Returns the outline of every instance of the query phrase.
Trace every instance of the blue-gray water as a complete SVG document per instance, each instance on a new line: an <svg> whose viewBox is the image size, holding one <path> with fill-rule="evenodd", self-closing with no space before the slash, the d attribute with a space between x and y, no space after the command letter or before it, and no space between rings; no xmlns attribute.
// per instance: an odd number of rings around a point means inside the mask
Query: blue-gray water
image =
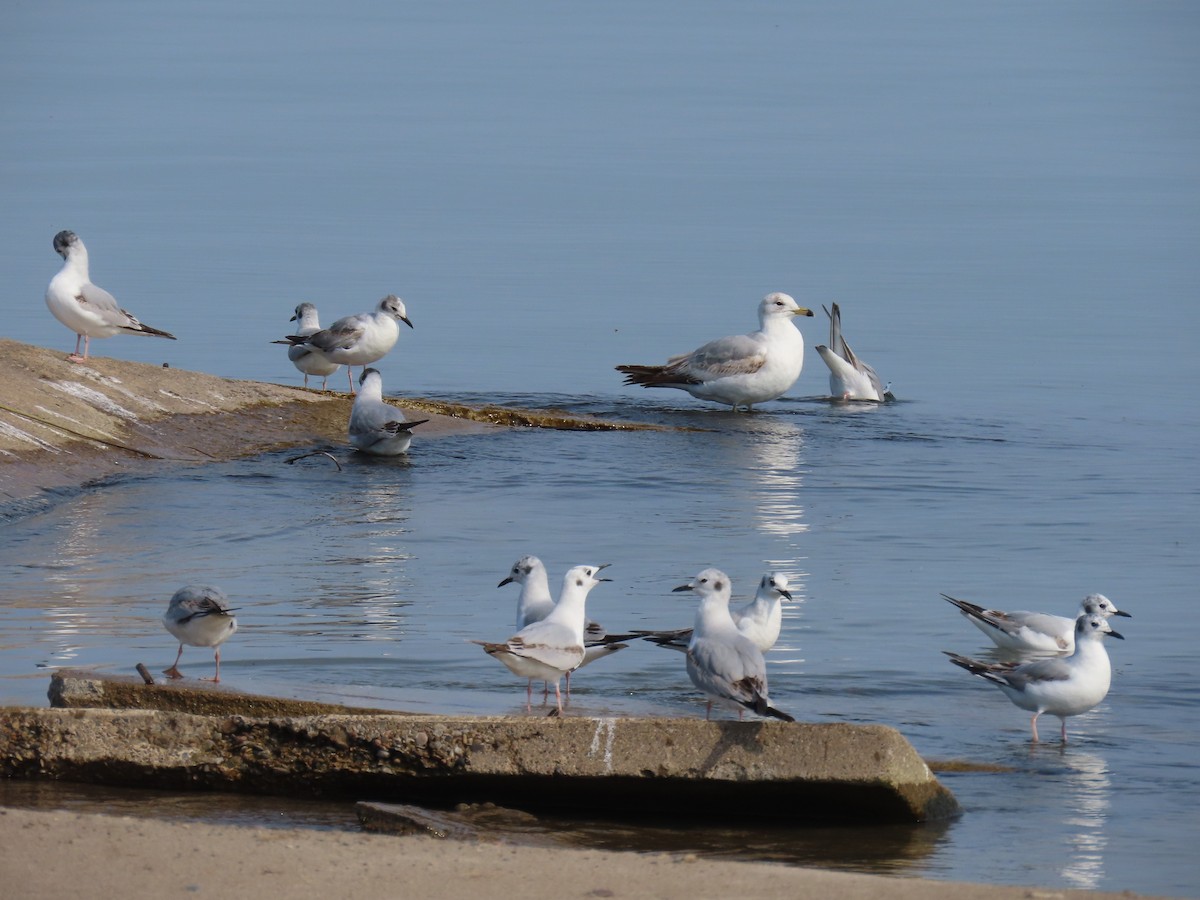
<svg viewBox="0 0 1200 900"><path fill-rule="evenodd" d="M171 591L187 581L213 580L241 606L242 629L225 648L222 672L230 686L426 711L522 712L523 685L466 639L508 636L516 589L495 587L519 554L538 553L557 577L574 562L612 562L613 582L592 592L591 614L615 629L689 624L693 605L670 590L707 564L726 568L743 597L769 567L792 575L797 598L769 660L774 701L802 719L894 724L929 758L998 763L1011 773L943 775L966 809L958 822L831 859L792 851L801 860L974 881L1198 895L1200 694L1187 603L1196 585L1200 253L1200 8L1188 3L834 4L379 4L21 3L4 12L0 40L0 250L5 336L68 351L74 343L40 299L58 264L50 238L69 227L89 244L93 278L147 323L180 335L178 343L122 337L93 343L93 352L244 378L299 383L279 346L296 302L315 301L327 322L397 292L417 326L379 366L391 392L574 410L705 430L624 434L527 431L420 441L402 463L272 457L124 478L2 527L0 702L43 703L49 666L166 667L176 648L157 620ZM613 364L657 361L712 337L751 329L759 297L783 289L819 312L800 323L810 348L825 338L821 303L840 302L850 343L890 381L901 402L879 408L829 406L824 366L814 352L791 395L751 416L621 385ZM986 653L982 637L937 596L943 591L990 605L1070 613L1084 593L1100 590L1134 613L1110 648L1116 676L1107 702L1071 723L1071 744L1029 747L1028 717L987 685L948 664L940 650ZM700 715L703 709L675 654L637 645L578 674L571 714ZM212 658L189 648L184 671L206 675Z"/></svg>

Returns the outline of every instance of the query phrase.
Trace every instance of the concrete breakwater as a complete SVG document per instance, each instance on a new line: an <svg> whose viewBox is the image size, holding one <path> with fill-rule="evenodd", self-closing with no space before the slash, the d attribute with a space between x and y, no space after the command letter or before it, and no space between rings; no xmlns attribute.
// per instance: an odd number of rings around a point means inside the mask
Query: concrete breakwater
<svg viewBox="0 0 1200 900"><path fill-rule="evenodd" d="M8 777L49 778L108 784L400 801L438 806L486 802L530 810L562 809L604 816L697 814L708 808L727 822L731 816L762 822L915 822L957 815L958 805L899 731L880 725L744 722L670 718L486 717L332 711L338 707L295 703L188 686L138 684L129 679L95 678L82 673L58 673L52 678L52 709L8 709L0 712L0 773Z"/></svg>

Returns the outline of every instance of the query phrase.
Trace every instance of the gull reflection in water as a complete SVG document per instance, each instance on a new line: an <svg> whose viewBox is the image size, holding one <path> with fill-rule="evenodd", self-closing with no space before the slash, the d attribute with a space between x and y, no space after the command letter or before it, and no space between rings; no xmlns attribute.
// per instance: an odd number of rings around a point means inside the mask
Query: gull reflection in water
<svg viewBox="0 0 1200 900"><path fill-rule="evenodd" d="M1062 793L1064 805L1064 825L1067 830L1067 857L1061 875L1073 888L1094 889L1103 882L1105 874L1104 863L1108 840L1106 829L1109 814L1111 786L1106 760L1094 754L1068 750L1062 759L1065 765Z"/></svg>
<svg viewBox="0 0 1200 900"><path fill-rule="evenodd" d="M780 419L760 419L754 421L747 433L746 445L750 457L745 463L752 480L756 522L756 526L768 535L787 538L810 530L804 519L804 508L801 502L801 490L803 486L803 460L804 432L793 423Z"/></svg>

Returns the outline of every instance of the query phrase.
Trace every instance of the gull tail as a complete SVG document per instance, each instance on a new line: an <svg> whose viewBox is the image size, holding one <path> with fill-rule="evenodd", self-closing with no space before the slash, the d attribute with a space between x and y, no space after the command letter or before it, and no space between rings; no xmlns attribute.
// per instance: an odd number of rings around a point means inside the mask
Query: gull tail
<svg viewBox="0 0 1200 900"><path fill-rule="evenodd" d="M979 661L948 651L941 651L950 658L950 662L963 668L972 674L999 685L1007 685L1008 683L1002 676L1004 672L1014 667L1017 663L1005 664L992 664Z"/></svg>
<svg viewBox="0 0 1200 900"><path fill-rule="evenodd" d="M401 432L410 432L412 428L425 423L431 420L417 420L409 422L388 422L384 429L390 433L395 434Z"/></svg>
<svg viewBox="0 0 1200 900"><path fill-rule="evenodd" d="M149 336L160 337L172 340L177 340L176 336L166 331L154 328L145 324L130 316L135 325L123 329L129 333Z"/></svg>
<svg viewBox="0 0 1200 900"><path fill-rule="evenodd" d="M794 717L770 705L769 701L761 695L755 693L753 701L743 703L749 709L761 716L776 718L786 722L795 722Z"/></svg>
<svg viewBox="0 0 1200 900"><path fill-rule="evenodd" d="M639 385L647 388L658 387L677 386L683 384L699 384L696 379L681 375L673 366L651 365L619 365L614 368L625 375L624 384Z"/></svg>

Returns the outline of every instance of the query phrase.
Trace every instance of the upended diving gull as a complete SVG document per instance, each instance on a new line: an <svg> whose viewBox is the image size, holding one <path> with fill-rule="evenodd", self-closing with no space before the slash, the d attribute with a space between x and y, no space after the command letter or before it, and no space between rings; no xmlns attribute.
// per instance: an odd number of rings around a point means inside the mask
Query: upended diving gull
<svg viewBox="0 0 1200 900"><path fill-rule="evenodd" d="M378 370L369 367L364 369L360 382L360 390L353 403L348 425L349 440L356 449L364 453L381 456L392 456L402 454L409 449L412 438L411 430L417 426L426 423L429 419L408 421L401 410L385 402L382 393L382 379Z"/></svg>
<svg viewBox="0 0 1200 900"><path fill-rule="evenodd" d="M1007 612L990 609L943 594L941 596L960 610L966 619L976 626L1000 648L1005 650L1029 652L1068 653L1074 650L1075 618L1019 610ZM1130 613L1118 609L1115 604L1102 594L1094 593L1086 596L1080 603L1080 614L1089 615L1131 617Z"/></svg>
<svg viewBox="0 0 1200 900"><path fill-rule="evenodd" d="M792 321L795 316L813 316L811 311L798 305L792 297L784 293L775 292L767 295L758 306L760 329L750 334L730 336L711 341L691 352L671 357L664 365L619 365L615 369L626 375L624 384L637 384L647 388L664 387L681 389L698 398L749 410L756 404L777 399L795 384L802 370L804 353L804 339Z"/></svg>
<svg viewBox="0 0 1200 900"><path fill-rule="evenodd" d="M762 575L754 598L742 607L729 611L739 631L751 640L763 654L774 647L780 634L782 622L782 599L792 600L793 596L788 589L788 577L778 571ZM693 628L684 629L634 632L639 636L662 647L685 652L692 637Z"/></svg>
<svg viewBox="0 0 1200 900"><path fill-rule="evenodd" d="M330 362L347 366L351 393L355 392L350 366L366 366L379 360L389 352L398 340L399 332L398 322L403 322L412 328L404 303L394 295L388 295L379 302L375 311L340 318L327 328L307 335L301 334L286 335L285 342L297 346L306 346L325 357Z"/></svg>
<svg viewBox="0 0 1200 900"><path fill-rule="evenodd" d="M990 664L944 651L953 663L999 687L1016 706L1034 713L1031 721L1032 741L1038 743L1037 718L1045 712L1061 718L1061 742L1066 743L1066 718L1087 712L1103 701L1109 691L1111 680L1111 664L1102 640L1105 635L1123 639L1123 635L1113 630L1105 616L1084 614L1079 616L1074 625L1074 651L1070 656L1049 658L1018 664L1013 662Z"/></svg>
<svg viewBox="0 0 1200 900"><path fill-rule="evenodd" d="M53 248L65 260L62 268L50 281L45 296L46 304L55 317L77 335L75 350L67 359L77 362L89 359L90 338L105 338L120 334L133 334L159 337L176 340L174 335L141 323L136 317L120 307L113 296L90 281L88 252L81 239L68 229L55 234ZM84 352L80 356L81 341Z"/></svg>
<svg viewBox="0 0 1200 900"><path fill-rule="evenodd" d="M562 676L582 665L585 654L584 634L586 615L585 605L588 593L598 584L609 579L596 577L609 564L575 566L566 573L558 602L545 618L525 626L505 642L498 643L471 641L481 645L488 654L498 659L515 674L529 680L535 679L554 683L558 714L563 710L559 684ZM527 686L527 710L530 691Z"/></svg>
<svg viewBox="0 0 1200 900"><path fill-rule="evenodd" d="M496 587L501 587L514 582L521 586L517 601L516 627L519 631L529 625L545 618L555 608L555 601L549 589L547 571L542 561L534 555L525 555L514 563L508 575ZM575 668L580 668L627 647L624 641L641 635L635 634L609 634L603 626L589 618L585 623L584 637L585 651L584 660ZM565 675L566 693L570 697L571 674L575 670L568 670ZM531 697L533 678L527 686L527 694ZM544 693L548 693L548 682Z"/></svg>
<svg viewBox="0 0 1200 900"><path fill-rule="evenodd" d="M215 670L213 679L204 679L219 683L220 645L237 631L237 621L225 595L219 588L207 585L187 585L175 592L162 619L164 626L180 643L175 662L163 673L172 678L183 678L178 666L185 645L214 648Z"/></svg>
<svg viewBox="0 0 1200 900"><path fill-rule="evenodd" d="M279 340L272 343L288 345L288 358L304 376L304 387L308 388L308 380L310 375L322 377L322 390L327 389L327 378L341 367L339 363L333 362L308 344L297 344L287 340ZM309 302L303 302L296 306L294 314L290 321L295 321L299 323L296 330L297 336L309 336L321 331L317 307Z"/></svg>
<svg viewBox="0 0 1200 900"><path fill-rule="evenodd" d="M771 705L768 693L766 666L762 653L752 640L738 630L729 612L730 582L724 573L713 567L700 572L694 580L673 590L678 591L691 590L700 596L700 602L686 656L686 667L690 680L707 696L706 719L710 718L713 704L738 711L739 720L745 710L787 721L794 721L793 717Z"/></svg>
<svg viewBox="0 0 1200 900"><path fill-rule="evenodd" d="M832 398L841 400L882 401L895 399L872 367L855 355L842 335L839 305L833 302L832 311L825 309L830 321L830 336L828 345L819 345L815 348L830 370L829 383Z"/></svg>

